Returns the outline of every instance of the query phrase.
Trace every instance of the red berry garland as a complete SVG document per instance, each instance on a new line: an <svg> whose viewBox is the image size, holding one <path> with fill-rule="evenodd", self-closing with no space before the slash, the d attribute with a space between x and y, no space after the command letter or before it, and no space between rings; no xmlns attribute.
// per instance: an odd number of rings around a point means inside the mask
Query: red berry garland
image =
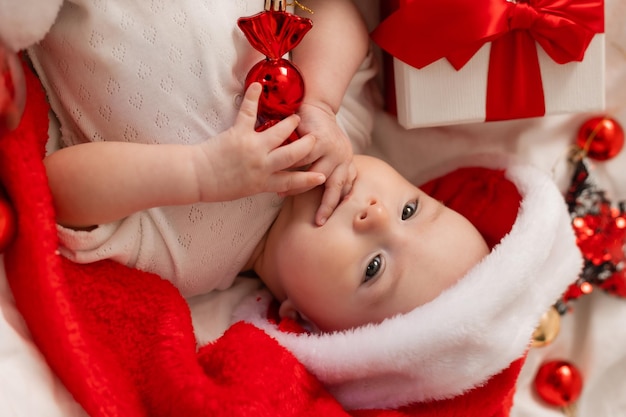
<svg viewBox="0 0 626 417"><path fill-rule="evenodd" d="M578 149L572 156L571 161L574 165L574 173L565 197L571 217L577 243L584 258L583 269L577 279L567 290L554 306L560 315L566 314L571 308L570 302L592 292L593 288L599 288L615 296L626 297L626 205L624 201L613 204L603 191L591 179L588 158L604 161L618 155L624 144L624 136L623 129L616 120L606 117L594 117L585 122L580 128L576 141ZM575 412L575 403L581 393L583 386L582 376L575 365L565 361L550 361L540 367L535 378L534 385L538 394L546 403L561 407L566 415L573 416ZM542 323L536 332L539 336L549 332ZM533 345L540 346L541 342Z"/></svg>
<svg viewBox="0 0 626 417"><path fill-rule="evenodd" d="M585 145L590 149L601 149L600 158L617 155L623 146L624 137L622 127L612 118L593 118L582 125L577 140L577 145L584 144L580 151L574 154L572 161L575 165L573 177L565 198L572 220L572 225L576 235L577 243L585 259L584 267L578 279L567 291L557 305L560 312L565 314L567 302L590 292L592 287L597 287L617 296L626 297L626 271L624 267L626 263L626 212L625 201L613 204L602 190L592 180L586 155L593 159L597 154L588 153ZM589 139L583 140L584 133L591 135Z"/></svg>

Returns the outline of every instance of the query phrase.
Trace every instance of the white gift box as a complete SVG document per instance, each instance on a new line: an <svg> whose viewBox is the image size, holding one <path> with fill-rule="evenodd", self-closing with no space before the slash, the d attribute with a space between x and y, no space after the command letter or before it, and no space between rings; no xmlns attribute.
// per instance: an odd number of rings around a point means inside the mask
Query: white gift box
<svg viewBox="0 0 626 417"><path fill-rule="evenodd" d="M457 71L444 57L437 61L421 69L417 69L395 58L393 59L395 88L398 122L407 129L422 127L478 122L485 121L487 81L491 43L486 43L464 67ZM545 99L545 115L580 112L602 111L605 106L605 34L596 34L587 49L583 61L560 64L553 61L538 44L537 48Z"/></svg>

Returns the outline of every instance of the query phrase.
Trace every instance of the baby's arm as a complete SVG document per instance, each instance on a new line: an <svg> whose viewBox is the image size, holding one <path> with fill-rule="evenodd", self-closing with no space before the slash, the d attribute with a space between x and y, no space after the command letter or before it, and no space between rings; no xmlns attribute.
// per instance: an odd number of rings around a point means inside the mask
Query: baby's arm
<svg viewBox="0 0 626 417"><path fill-rule="evenodd" d="M161 144L153 145L122 142L92 142L64 148L46 157L45 164L59 224L72 227L86 227L110 222L151 207L231 200L267 191L285 193L295 189L309 189L324 182L326 177L319 173L289 170L314 148L314 136L308 135L289 145L280 146L298 125L299 117L294 115L261 133L254 130L261 87L256 82L248 89L233 127L213 138L196 145Z"/></svg>
<svg viewBox="0 0 626 417"><path fill-rule="evenodd" d="M366 26L356 6L349 0L307 0L304 4L315 12L313 16L301 11L297 12L313 19L314 27L303 39L300 45L293 50L293 59L300 69L304 77L306 85L305 98L298 114L303 118L297 130L302 134L313 133L317 139L314 149L303 162L312 163L311 170L323 173L327 176L326 188L321 205L316 216L317 223L322 224L332 213L342 196L348 193L356 176L356 171L352 163L353 150L350 141L336 123L335 115L339 109L348 85L368 52L369 40Z"/></svg>

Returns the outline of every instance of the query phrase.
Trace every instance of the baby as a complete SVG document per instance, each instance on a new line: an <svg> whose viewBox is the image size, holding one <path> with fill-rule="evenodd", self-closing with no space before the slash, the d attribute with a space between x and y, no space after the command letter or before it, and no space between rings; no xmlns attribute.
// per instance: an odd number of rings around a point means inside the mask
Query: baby
<svg viewBox="0 0 626 417"><path fill-rule="evenodd" d="M262 236L239 272L253 270L281 303L280 316L298 319L311 328L326 331L342 330L370 323L376 323L400 313L405 313L431 300L453 283L489 252L485 241L469 221L431 198L409 182L383 161L367 156L354 156L357 175L352 191L344 198L326 224L319 226L314 219L324 191L314 172L273 173L270 179L288 175L295 181L302 177L300 188L309 187L309 191L286 198L275 221ZM170 147L124 143L90 143L66 148L47 156L46 164L54 199L61 220L67 226L93 230L74 232L80 235L95 233L102 219L114 222L136 210L145 210L157 205L190 204L199 199L213 201L216 188L224 191L216 195L238 197L248 192L261 175L245 165L246 155L232 161L236 169L229 168L227 156L217 160L222 171L232 172L232 182L215 183L211 155L229 155L224 151L210 151L216 142L222 149L234 143L259 140L256 136L235 135L229 132L230 136L193 146L170 145ZM98 171L97 160L84 165L86 158L78 157L88 148L101 147L100 160L111 149L135 147L144 157L132 168L138 168L135 175L119 179L115 199L109 199L109 185L116 172L107 179L94 182L86 174ZM295 126L294 119L288 119L260 134L254 132L254 119L260 91L258 84L253 84L246 92L234 130L242 132L249 131L254 135L275 135L277 147ZM166 165L170 168L160 174L144 167L156 167L154 163ZM74 208L74 203L83 208L83 200L91 205L89 210ZM285 147L272 151L274 155L288 152ZM447 259L448 250L457 253L454 259ZM289 146L293 148L304 143L302 138ZM416 269L424 272L419 279L413 273ZM164 149L168 150L157 158L151 157Z"/></svg>

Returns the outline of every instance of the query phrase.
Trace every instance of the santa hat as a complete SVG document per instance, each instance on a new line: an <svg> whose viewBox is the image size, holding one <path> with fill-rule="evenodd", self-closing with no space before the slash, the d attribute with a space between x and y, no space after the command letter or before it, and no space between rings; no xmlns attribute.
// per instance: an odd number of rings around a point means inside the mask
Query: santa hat
<svg viewBox="0 0 626 417"><path fill-rule="evenodd" d="M522 200L520 208L504 218L493 237L499 241L490 255L456 286L429 305L378 325L332 335L299 336L282 333L264 320L255 300L256 325L238 322L215 342L197 349L188 306L175 287L160 278L110 261L78 266L59 256L53 207L42 162L48 126L46 97L34 75L26 70L28 96L24 115L18 129L0 138L0 180L17 215L17 235L3 254L8 283L33 339L54 372L90 416L224 416L253 414L259 416L359 416L363 417L434 416L494 417L507 415L529 336L540 315L577 274L580 261L559 194L543 174L505 161L480 163L507 170L497 184L513 183ZM456 192L452 177L431 183L432 190L458 197L458 204L470 201L472 193ZM346 411L336 399L351 407L394 407L418 400L401 408ZM467 185L467 173L458 170L457 183ZM476 211L475 225L485 219ZM476 184L493 184L477 178ZM494 185L494 191L508 188ZM386 392L390 402L380 396ZM324 381L334 396L319 381Z"/></svg>
<svg viewBox="0 0 626 417"><path fill-rule="evenodd" d="M493 250L454 285L434 300L407 313L373 324L345 331L321 334L284 332L279 324L266 317L271 298L267 292L256 294L243 303L235 314L235 320L244 320L265 331L296 356L329 390L348 409L396 408L413 403L453 398L482 385L490 378L524 356L540 318L576 278L583 263L570 223L570 218L562 196L549 176L536 168L517 162L507 155L478 155L444 164L437 174L446 173L422 187L425 191L467 217L484 235Z"/></svg>

